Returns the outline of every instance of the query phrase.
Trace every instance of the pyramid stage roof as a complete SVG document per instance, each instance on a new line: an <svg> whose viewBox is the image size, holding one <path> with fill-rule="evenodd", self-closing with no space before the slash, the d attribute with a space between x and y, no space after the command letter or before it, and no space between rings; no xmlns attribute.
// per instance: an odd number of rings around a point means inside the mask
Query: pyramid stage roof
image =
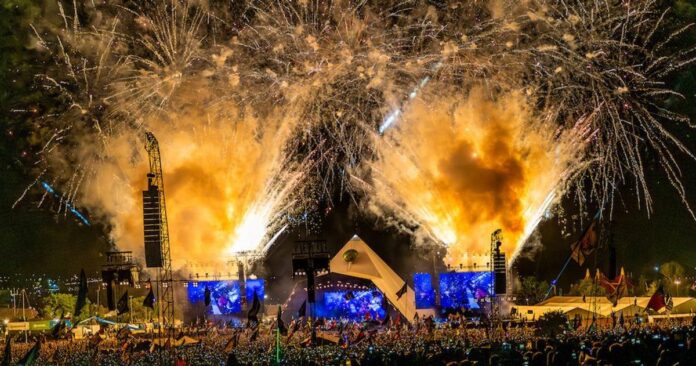
<svg viewBox="0 0 696 366"><path fill-rule="evenodd" d="M336 273L347 276L370 280L384 295L391 304L396 309L401 313L402 317L409 321L413 320L416 313L415 304L415 292L411 287L407 286L407 292L398 300L396 293L405 285L406 281L402 278L389 266L361 239L355 234L338 252L330 261L330 269L331 273ZM354 250L358 253L353 260L349 262L344 259L344 253L350 250Z"/></svg>

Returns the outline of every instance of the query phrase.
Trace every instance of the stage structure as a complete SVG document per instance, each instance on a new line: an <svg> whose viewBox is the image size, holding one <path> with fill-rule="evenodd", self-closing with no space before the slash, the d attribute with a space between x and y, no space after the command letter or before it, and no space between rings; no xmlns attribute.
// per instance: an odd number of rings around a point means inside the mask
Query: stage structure
<svg viewBox="0 0 696 366"><path fill-rule="evenodd" d="M230 265L236 265L237 269L238 280L240 284L240 291L243 295L247 292L245 288L249 270L255 261L256 261L264 257L259 251L241 251L235 253L235 259L229 262ZM248 303L254 299L245 297L247 296L242 296L241 303L242 310L247 310Z"/></svg>
<svg viewBox="0 0 696 366"><path fill-rule="evenodd" d="M326 248L326 241L322 240L307 240L303 241L297 241L295 247L295 251L292 256L293 278L300 277L307 277L307 300L310 305L311 311L314 311L314 305L316 301L315 280L316 276L330 272L330 255Z"/></svg>
<svg viewBox="0 0 696 366"><path fill-rule="evenodd" d="M329 261L330 255L326 249L326 242L323 240L307 240L296 242L295 250L292 256L293 278L304 276L307 278L307 302L309 303L310 317L314 317L316 312L316 300L315 277L317 275L329 273ZM315 327L312 327L311 335L312 343L316 344L316 334Z"/></svg>
<svg viewBox="0 0 696 366"><path fill-rule="evenodd" d="M148 189L143 192L144 238L146 266L152 268L158 268L157 292L159 307L160 337L166 337L170 345L174 335L174 295L171 258L166 208L162 166L158 141L151 132L146 132L146 143L145 148L148 153L149 158ZM162 328L166 329L166 334L162 334Z"/></svg>
<svg viewBox="0 0 696 366"><path fill-rule="evenodd" d="M405 319L411 322L416 314L415 299L415 293L411 287L406 286L406 291L400 298L396 295L403 287L407 283L398 275L361 239L355 234L339 251L330 261L330 272L347 276L370 280L389 301L395 309L399 311Z"/></svg>
<svg viewBox="0 0 696 366"><path fill-rule="evenodd" d="M109 310L116 310L116 298L121 295L117 293L119 286L135 287L135 284L139 282L138 270L133 260L133 256L131 251L109 251L105 253L106 259L106 264L102 265L102 280L106 289L107 299L107 306Z"/></svg>
<svg viewBox="0 0 696 366"><path fill-rule="evenodd" d="M491 256L492 270L494 274L494 289L495 295L505 295L507 292L507 278L506 255L499 250L502 244L502 230L499 229L491 234Z"/></svg>

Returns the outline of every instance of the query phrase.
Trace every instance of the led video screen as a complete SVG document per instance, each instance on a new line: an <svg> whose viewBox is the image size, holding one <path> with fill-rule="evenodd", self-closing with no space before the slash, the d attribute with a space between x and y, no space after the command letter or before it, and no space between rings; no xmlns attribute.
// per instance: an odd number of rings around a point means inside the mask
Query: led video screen
<svg viewBox="0 0 696 366"><path fill-rule="evenodd" d="M369 314L372 319L384 319L386 313L384 305L384 301L382 293L378 291L328 291L323 293L320 303L317 303L317 316L327 318L335 318L364 319L366 314Z"/></svg>
<svg viewBox="0 0 696 366"><path fill-rule="evenodd" d="M479 301L492 293L493 275L491 272L448 272L439 274L441 307L450 309L455 308L476 309L480 308Z"/></svg>
<svg viewBox="0 0 696 366"><path fill-rule="evenodd" d="M427 309L435 307L435 293L432 284L432 278L431 274L427 273L415 273L414 276L415 298L416 305L416 309Z"/></svg>
<svg viewBox="0 0 696 366"><path fill-rule="evenodd" d="M263 279L251 279L246 281L245 290L247 303L251 304L254 297L254 293L256 293L260 301L263 301L265 293L265 285Z"/></svg>
<svg viewBox="0 0 696 366"><path fill-rule="evenodd" d="M211 303L208 310L209 314L218 315L239 313L241 310L241 291L238 281L200 281L195 285L192 283L188 285L188 300L192 303L203 302L205 298L205 288L207 286L211 293Z"/></svg>

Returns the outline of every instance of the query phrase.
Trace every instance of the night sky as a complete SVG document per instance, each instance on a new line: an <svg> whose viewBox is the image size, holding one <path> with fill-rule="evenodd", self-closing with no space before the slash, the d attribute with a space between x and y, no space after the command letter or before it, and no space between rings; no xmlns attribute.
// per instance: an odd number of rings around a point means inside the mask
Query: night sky
<svg viewBox="0 0 696 366"><path fill-rule="evenodd" d="M32 116L11 111L32 101L30 95L19 99L18 95L31 94L31 69L32 55L21 47L23 34L13 34L22 20L10 20L11 12L1 16L2 68L0 80L4 89L0 105L2 140L0 147L0 273L33 272L68 275L78 273L81 268L96 272L102 263L101 253L108 248L108 228L96 223L88 228L69 214L55 214L56 202L48 196L41 207L36 207L44 191L35 186L16 208L11 207L35 176L31 168L33 158L25 140L31 136L20 126ZM645 164L654 206L650 218L644 206L638 208L632 181L620 188L616 199L612 227L619 265L635 276L650 271L654 265L674 259L693 271L696 266L696 224L651 155L645 151ZM336 251L354 234L358 234L402 276L409 277L412 272L430 270L433 265L431 258L424 258L412 250L409 237L389 229L383 229L381 223L372 218L360 217L350 199L344 197L322 222L320 231L308 235L301 229L281 237L265 261L266 274L290 274L289 254L295 240L308 237L327 240L330 249ZM583 230L577 215L583 215L585 221L594 214L597 206L590 201L585 212L579 212L577 202L567 196L562 205L567 223L561 223L558 217L549 218L540 225L537 233L543 248L528 252L515 264L520 275L533 275L549 280L555 276L569 252L569 246ZM690 115L693 124L696 119L696 73L692 68L671 80L675 88L685 94L687 100L672 104L673 109ZM690 205L696 209L696 163L680 155L683 182L686 188ZM673 130L692 151L696 151L696 130L677 125ZM577 280L585 270L572 262L561 281L562 285ZM606 252L600 252L598 264L607 268ZM480 238L487 243L489 238ZM12 44L17 37L17 45Z"/></svg>

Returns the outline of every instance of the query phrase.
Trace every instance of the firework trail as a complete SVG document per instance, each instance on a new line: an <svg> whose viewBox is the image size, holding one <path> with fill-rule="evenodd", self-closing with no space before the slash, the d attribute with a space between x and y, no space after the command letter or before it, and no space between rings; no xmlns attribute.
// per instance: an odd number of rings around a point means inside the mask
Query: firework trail
<svg viewBox="0 0 696 366"><path fill-rule="evenodd" d="M31 26L38 47L55 61L36 77L46 97L62 102L62 112L45 116L45 128L36 128L42 144L36 175L56 175L71 201L89 208L91 217L108 222L117 245L140 252L139 196L146 170L140 139L143 129L153 130L162 142L164 170L168 184L174 251L202 261L213 252L231 255L238 251L265 250L300 217L347 194L365 210L414 235L416 242L446 244L451 263L479 250L494 229L504 229L509 252L517 253L543 216L568 192L607 206L617 187L634 182L649 213L652 204L644 176L643 149L650 149L686 204L686 195L674 154L693 156L669 130L667 123L689 121L663 107L664 98L682 97L662 84L666 75L693 63L694 49L669 53L668 43L685 30L666 31L664 13L654 1L556 0L466 2L447 1L428 6L416 1L282 1L252 0L229 3L176 1L147 1L137 5L96 5L92 1L56 2L57 17Z"/></svg>

